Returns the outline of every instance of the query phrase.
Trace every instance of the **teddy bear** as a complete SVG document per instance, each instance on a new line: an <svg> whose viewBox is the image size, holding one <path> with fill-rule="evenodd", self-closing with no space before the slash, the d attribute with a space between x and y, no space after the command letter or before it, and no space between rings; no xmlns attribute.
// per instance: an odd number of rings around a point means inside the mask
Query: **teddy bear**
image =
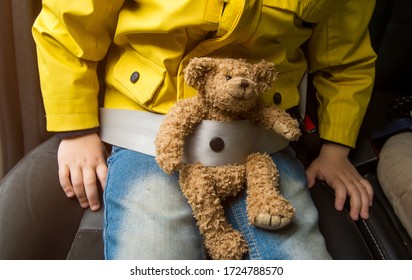
<svg viewBox="0 0 412 280"><path fill-rule="evenodd" d="M210 121L217 122L232 122L250 120L254 125L270 129L290 141L296 141L300 135L298 124L286 111L274 105L264 105L258 97L272 87L277 74L274 64L263 60L254 64L238 58L226 58L196 57L191 59L184 71L184 79L187 85L197 90L196 96L179 100L174 104L161 123L155 142L157 163L168 175L179 170L179 184L192 209L193 214L203 238L204 245L211 259L242 259L248 250L247 243L241 233L233 228L227 221L222 203L227 197L236 195L246 186L246 200L248 221L255 226L270 230L284 227L292 221L295 210L279 191L279 174L275 164L269 155L263 152L254 152L235 163L214 166L205 164L201 161L185 162L184 157L186 140L202 122ZM224 143L217 142L218 149L224 149ZM244 139L248 137L253 139L253 135L243 135Z"/></svg>

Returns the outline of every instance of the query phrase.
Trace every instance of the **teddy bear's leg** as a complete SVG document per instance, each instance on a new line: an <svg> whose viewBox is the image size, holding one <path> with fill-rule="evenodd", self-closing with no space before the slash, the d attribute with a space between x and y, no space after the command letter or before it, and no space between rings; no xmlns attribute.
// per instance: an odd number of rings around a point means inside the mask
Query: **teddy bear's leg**
<svg viewBox="0 0 412 280"><path fill-rule="evenodd" d="M242 259L243 255L247 252L247 247L246 242L240 233L232 228L226 219L223 207L214 189L213 181L207 172L206 168L200 164L195 164L191 165L185 165L182 169L180 175L180 184L183 192L192 208L193 213L203 237L205 246L209 254L212 259Z"/></svg>
<svg viewBox="0 0 412 280"><path fill-rule="evenodd" d="M269 155L266 154L256 153L248 157L246 165L247 187L247 210L250 223L262 228L269 229L278 229L283 227L290 223L293 217L295 210L290 204L280 193L278 188L279 184L279 174L275 164Z"/></svg>
<svg viewBox="0 0 412 280"><path fill-rule="evenodd" d="M239 165L231 165L214 167L207 167L215 183L214 187L217 194L220 199L223 200L230 196L234 196L240 192L245 186L246 182L246 177L245 164Z"/></svg>

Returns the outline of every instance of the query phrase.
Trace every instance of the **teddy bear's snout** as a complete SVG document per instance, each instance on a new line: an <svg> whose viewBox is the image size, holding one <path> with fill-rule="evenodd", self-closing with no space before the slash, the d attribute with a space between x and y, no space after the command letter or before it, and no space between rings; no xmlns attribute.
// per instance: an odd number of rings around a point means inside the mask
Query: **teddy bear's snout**
<svg viewBox="0 0 412 280"><path fill-rule="evenodd" d="M254 95L254 89L253 91L254 86L254 82L250 80L242 78L241 79L236 81L232 86L236 87L229 91L229 93L232 97L240 99L248 99L253 97Z"/></svg>
<svg viewBox="0 0 412 280"><path fill-rule="evenodd" d="M249 85L249 81L245 79L241 79L240 86L243 88L247 88Z"/></svg>

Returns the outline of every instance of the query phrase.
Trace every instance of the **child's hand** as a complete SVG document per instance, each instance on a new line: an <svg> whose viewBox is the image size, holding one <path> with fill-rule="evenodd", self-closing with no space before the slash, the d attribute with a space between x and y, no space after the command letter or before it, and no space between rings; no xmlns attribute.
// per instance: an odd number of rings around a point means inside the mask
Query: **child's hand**
<svg viewBox="0 0 412 280"><path fill-rule="evenodd" d="M100 206L97 179L104 190L106 180L107 172L106 158L108 154L102 142L97 134L91 134L87 135L68 139L63 139L59 146L58 153L59 177L60 183L68 198L76 196L81 206L84 208L90 207L93 211L99 210Z"/></svg>
<svg viewBox="0 0 412 280"><path fill-rule="evenodd" d="M309 187L313 186L316 178L324 181L335 190L335 208L339 211L343 209L346 198L349 196L350 200L350 215L353 220L358 220L359 216L364 219L369 218L369 208L372 204L373 196L373 189L369 182L361 176L355 168L350 162L347 157L349 153L349 148L331 143L327 143L322 146L321 151L317 159L314 160L308 168L306 172Z"/></svg>

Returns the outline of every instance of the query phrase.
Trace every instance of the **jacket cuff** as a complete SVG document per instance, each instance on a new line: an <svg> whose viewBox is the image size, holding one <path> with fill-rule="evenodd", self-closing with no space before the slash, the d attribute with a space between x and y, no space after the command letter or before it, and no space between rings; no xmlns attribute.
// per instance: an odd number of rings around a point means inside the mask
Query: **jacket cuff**
<svg viewBox="0 0 412 280"><path fill-rule="evenodd" d="M329 143L334 144L335 144L348 148L352 150L353 148L353 147L340 143L328 140L321 138L320 137L320 141L322 145L325 144Z"/></svg>
<svg viewBox="0 0 412 280"><path fill-rule="evenodd" d="M88 129L82 130L73 131L63 132L59 132L55 134L57 138L61 139L65 139L78 137L99 132L99 127L97 127L95 128Z"/></svg>

